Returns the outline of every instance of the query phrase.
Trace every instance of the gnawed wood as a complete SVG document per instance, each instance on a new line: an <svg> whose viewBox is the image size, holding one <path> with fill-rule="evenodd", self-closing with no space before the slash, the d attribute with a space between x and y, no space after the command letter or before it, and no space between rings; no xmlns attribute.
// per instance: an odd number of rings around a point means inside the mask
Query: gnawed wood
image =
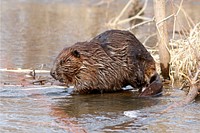
<svg viewBox="0 0 200 133"><path fill-rule="evenodd" d="M0 72L9 72L22 73L29 73L35 71L35 73L50 73L50 71L48 70L38 70L24 69L19 68L17 69L12 69L2 68L4 69L0 69Z"/></svg>
<svg viewBox="0 0 200 133"><path fill-rule="evenodd" d="M65 86L51 85L49 86L43 86L37 87L33 86L29 88L30 87L22 89L23 90L28 90L26 91L31 90L42 90L49 89L62 88L60 89L64 88L62 89L68 88Z"/></svg>

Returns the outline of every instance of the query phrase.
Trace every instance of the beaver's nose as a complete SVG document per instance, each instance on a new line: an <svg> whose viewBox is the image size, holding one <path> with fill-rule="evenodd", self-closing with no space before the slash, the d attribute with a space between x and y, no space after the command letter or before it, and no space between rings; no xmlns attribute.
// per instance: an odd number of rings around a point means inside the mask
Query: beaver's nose
<svg viewBox="0 0 200 133"><path fill-rule="evenodd" d="M50 73L51 76L55 79L56 79L56 72L51 70Z"/></svg>

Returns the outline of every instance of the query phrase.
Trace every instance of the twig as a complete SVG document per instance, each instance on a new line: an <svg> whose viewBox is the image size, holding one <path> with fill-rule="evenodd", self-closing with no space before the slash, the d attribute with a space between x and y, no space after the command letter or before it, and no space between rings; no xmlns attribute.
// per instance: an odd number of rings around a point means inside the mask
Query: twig
<svg viewBox="0 0 200 133"><path fill-rule="evenodd" d="M194 23L192 20L187 14L183 8L180 8L180 9L183 13L185 17L186 18L188 18L186 20L188 24L188 25L190 28L194 27L195 24ZM180 7L179 6L175 4L176 7ZM190 24L191 22L192 26Z"/></svg>
<svg viewBox="0 0 200 133"><path fill-rule="evenodd" d="M176 26L176 22L177 16L179 13L182 7L183 0L181 0L178 10L174 15L174 19L173 30L173 37L172 37L174 40Z"/></svg>
<svg viewBox="0 0 200 133"><path fill-rule="evenodd" d="M190 78L188 78L190 77L185 74L180 72L179 74L183 76L189 80L189 82L192 82Z"/></svg>
<svg viewBox="0 0 200 133"><path fill-rule="evenodd" d="M148 0L145 0L145 2L143 8L134 16L130 18L123 20L119 21L118 24L123 24L131 21L135 19L140 19L149 21L153 19L151 18L139 16L144 12L145 8L146 10Z"/></svg>
<svg viewBox="0 0 200 133"><path fill-rule="evenodd" d="M150 35L144 40L143 45L144 43L145 47L149 48L153 48L148 46L147 47L146 43L151 37L156 36L156 33ZM158 45L154 46L154 47L158 47L156 46Z"/></svg>
<svg viewBox="0 0 200 133"><path fill-rule="evenodd" d="M200 72L200 69L196 68L198 69L193 79L193 81L198 81L198 77Z"/></svg>
<svg viewBox="0 0 200 133"><path fill-rule="evenodd" d="M129 0L129 1L120 13L115 19L110 21L108 24L108 25L112 26L121 25L125 23L129 22L135 19L137 19L146 20L146 21L134 26L129 28L130 29L132 29L147 23L153 21L153 20L152 18L144 17L140 16L144 11L145 10L147 6L148 0L145 0L145 2L143 8L134 16L130 18L119 21L122 16L128 8L132 2L132 0Z"/></svg>
<svg viewBox="0 0 200 133"><path fill-rule="evenodd" d="M49 89L62 88L60 89L64 88L63 89L68 87L64 86L60 86L56 85L45 86L47 85L38 87L33 86L32 88L27 87L29 88L25 88L21 90L28 90L26 91L31 90L38 90Z"/></svg>
<svg viewBox="0 0 200 133"><path fill-rule="evenodd" d="M17 69L11 69L3 68L5 69L0 69L0 71L5 72L10 72L23 73L27 73L35 71L35 73L48 73L51 71L47 70L38 70L24 69L19 68Z"/></svg>
<svg viewBox="0 0 200 133"><path fill-rule="evenodd" d="M129 1L120 13L115 19L113 22L113 24L116 24L122 16L127 9L130 5L132 2L132 0L129 0Z"/></svg>
<svg viewBox="0 0 200 133"><path fill-rule="evenodd" d="M153 19L151 18L139 16L135 15L137 16L133 16L133 17L122 20L117 23L118 25L126 23L131 21L135 19L139 19L149 21Z"/></svg>
<svg viewBox="0 0 200 133"><path fill-rule="evenodd" d="M165 21L174 16L174 14L172 14L168 16L156 23L157 28L159 24Z"/></svg>
<svg viewBox="0 0 200 133"><path fill-rule="evenodd" d="M152 20L144 21L133 26L126 29L127 30L131 30L135 28L150 22L153 22L154 20L154 18L150 19Z"/></svg>
<svg viewBox="0 0 200 133"><path fill-rule="evenodd" d="M34 81L33 81L30 83L35 84L43 85L47 82L49 81L46 79L39 79Z"/></svg>

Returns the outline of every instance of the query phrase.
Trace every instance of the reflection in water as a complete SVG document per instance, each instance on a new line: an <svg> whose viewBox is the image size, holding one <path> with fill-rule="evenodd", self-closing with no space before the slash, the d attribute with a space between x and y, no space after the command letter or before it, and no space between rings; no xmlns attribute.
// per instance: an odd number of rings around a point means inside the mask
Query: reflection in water
<svg viewBox="0 0 200 133"><path fill-rule="evenodd" d="M73 133L75 132L80 133L85 132L88 130L86 129L85 129L77 124L79 123L75 121L70 119L70 118L67 113L63 110L57 107L53 107L53 106L51 107L52 111L50 114L51 116L57 118L54 121L58 124L54 124L58 127L63 129L68 132L73 132Z"/></svg>
<svg viewBox="0 0 200 133"><path fill-rule="evenodd" d="M148 99L140 98L136 98L136 94L134 98L134 93L127 91L128 92L116 93L101 94L81 95L75 95L72 97L64 99L60 99L56 104L60 108L64 110L70 117L80 116L86 114L98 114L102 112L117 112L129 110L136 110L147 107L155 105L159 103L160 105L161 101L155 98L146 98Z"/></svg>
<svg viewBox="0 0 200 133"><path fill-rule="evenodd" d="M140 98L136 98L132 92L128 91L127 92L113 93L104 94L84 95L74 95L69 97L54 99L57 101L51 107L52 111L51 114L58 119L56 119L60 124L64 124L69 123L74 127L80 127L78 128L79 130L81 126L84 130L89 131L94 131L94 129L100 130L98 129L102 128L109 126L112 126L116 124L120 124L125 121L130 121L130 118L122 116L124 111L134 110L138 110L149 107L154 106L158 104L162 104L163 101L158 98L150 98L144 99ZM143 118L146 114L141 114Z"/></svg>

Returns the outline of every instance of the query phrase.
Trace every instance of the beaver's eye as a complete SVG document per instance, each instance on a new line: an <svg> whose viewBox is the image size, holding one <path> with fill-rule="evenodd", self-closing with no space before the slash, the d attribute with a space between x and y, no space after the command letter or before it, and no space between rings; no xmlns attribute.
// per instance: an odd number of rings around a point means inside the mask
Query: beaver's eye
<svg viewBox="0 0 200 133"><path fill-rule="evenodd" d="M80 53L76 50L75 50L71 52L72 55L77 58L80 58Z"/></svg>

